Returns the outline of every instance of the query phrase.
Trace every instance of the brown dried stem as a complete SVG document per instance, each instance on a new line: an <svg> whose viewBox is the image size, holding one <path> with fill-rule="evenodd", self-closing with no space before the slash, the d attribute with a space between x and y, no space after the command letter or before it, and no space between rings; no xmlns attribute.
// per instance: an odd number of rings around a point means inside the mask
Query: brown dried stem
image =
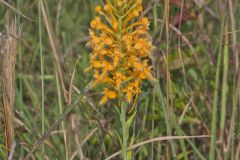
<svg viewBox="0 0 240 160"><path fill-rule="evenodd" d="M6 31L5 33L1 33L0 38L0 107L3 108L4 118L5 130L6 142L6 146L9 150L9 152L11 151L12 147L11 147L14 141L14 132L13 119L14 117L13 113L13 109L15 96L15 68L17 52L17 44L20 31L17 27L15 22L11 24L6 27Z"/></svg>

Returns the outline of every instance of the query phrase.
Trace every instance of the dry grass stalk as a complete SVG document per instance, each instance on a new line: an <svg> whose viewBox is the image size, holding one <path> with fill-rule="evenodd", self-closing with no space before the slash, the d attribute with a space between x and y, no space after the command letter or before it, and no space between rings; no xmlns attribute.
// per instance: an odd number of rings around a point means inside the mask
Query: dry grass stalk
<svg viewBox="0 0 240 160"><path fill-rule="evenodd" d="M14 141L14 131L13 120L14 116L13 114L13 110L15 95L15 68L17 52L17 44L20 31L14 22L10 25L7 25L5 33L1 33L0 38L0 92L1 90L0 102L1 108L3 108L4 119L5 129L6 142L6 146L9 150L9 152L11 151L11 147Z"/></svg>

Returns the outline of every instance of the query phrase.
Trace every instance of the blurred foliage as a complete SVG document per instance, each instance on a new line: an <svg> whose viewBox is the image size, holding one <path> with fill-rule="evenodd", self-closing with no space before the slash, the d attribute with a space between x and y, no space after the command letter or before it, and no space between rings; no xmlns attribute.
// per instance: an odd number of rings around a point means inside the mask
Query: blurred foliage
<svg viewBox="0 0 240 160"><path fill-rule="evenodd" d="M240 3L236 0L231 1L233 8L229 8L229 1L205 0L185 0L183 6L181 1L170 0L169 20L170 24L166 27L166 4L161 0L143 0L144 6L144 12L151 20L150 30L155 49L150 57L154 66L153 71L160 85L145 82L142 88L143 92L138 100L136 110L136 116L130 129L130 134L133 138L133 144L155 137L174 136L211 135L213 106L217 60L218 55L224 53L223 48L225 35L229 33L229 43L227 47L229 55L229 67L227 75L227 90L222 91L223 75L223 63L220 67L220 81L218 93L218 101L216 143L216 159L239 159L240 148L239 112L239 88L237 84L239 73L235 70L237 55L239 58L239 33ZM121 149L117 133L121 133L121 127L118 113L111 102L102 107L98 106L100 95L98 89L88 90L87 86L93 76L83 71L89 64L89 55L90 51L87 47L89 23L95 15L94 10L96 4L102 4L104 0L44 0L46 14L50 24L60 61L56 64L43 16L42 23L39 23L39 4L38 0L30 1L22 0L6 1L33 21L28 20L5 5L0 0L0 30L5 28L7 18L16 19L18 24L22 26L22 34L19 43L19 52L17 62L17 71L15 117L16 127L15 134L16 148L13 159L23 159L32 148L33 144L41 137L42 133L41 127L44 122L46 132L69 106L64 99L61 83L58 77L57 65L61 66L64 84L69 88L73 71L78 58L80 59L76 66L76 71L73 83L73 89L72 102L78 101L78 104L71 113L59 127L51 133L44 143L44 150L42 146L35 151L33 155L34 159L66 159L67 150L70 158L76 151L75 159L80 159L82 152L83 156L91 160L104 159ZM131 153L135 159L141 160L152 159L173 159L175 153L178 159L208 159L210 147L210 138L167 141L142 146ZM40 48L43 49L44 63L44 97L45 111L43 120L41 113L41 75ZM226 113L226 118L224 130L220 130L220 121L222 108L221 99L221 92L227 92ZM3 119L0 113L1 124L0 131L0 159L6 159L6 152L4 138ZM39 26L42 26L42 46L39 41ZM66 144L63 137L67 133ZM168 72L170 74L171 82L167 76ZM87 138L86 142L82 146L80 145ZM94 133L90 134L96 127L97 129ZM166 35L168 29L170 37ZM228 33L223 30L227 27ZM179 19L181 15L186 17Z"/></svg>

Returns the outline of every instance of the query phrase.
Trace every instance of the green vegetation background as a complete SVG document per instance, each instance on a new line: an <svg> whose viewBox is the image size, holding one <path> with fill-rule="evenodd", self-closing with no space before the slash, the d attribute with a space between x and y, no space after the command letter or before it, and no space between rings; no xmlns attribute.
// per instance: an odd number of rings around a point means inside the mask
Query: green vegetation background
<svg viewBox="0 0 240 160"><path fill-rule="evenodd" d="M146 81L142 88L143 92L137 103L136 116L130 129L131 143L135 144L155 137L176 136L210 135L212 138L203 138L175 140L170 140L143 145L129 153L137 160L156 159L154 160L167 159L201 160L210 159L240 159L240 133L239 118L240 94L239 81L240 77L239 62L239 50L240 4L239 0L220 0L170 1L168 10L167 4L168 0L163 1L157 0L143 0L144 6L144 14L151 19L150 33L152 37L155 48L151 57L154 68L154 73L159 83L155 84ZM17 10L12 9L0 0L0 29L4 30L7 19L15 19L22 28L21 38L19 40L19 50L16 69L16 99L14 111L15 117L15 134L16 148L14 152L14 159L23 159L32 150L34 145L40 138L63 114L65 110L73 106L66 103L61 81L65 84L67 91L72 85L72 104L76 103L71 112L57 128L47 136L46 140L32 154L32 159L89 159L93 160L104 159L121 149L116 132L121 133L121 125L118 113L111 103L102 106L98 106L100 95L98 89L88 90L88 84L91 80L91 75L83 71L89 64L89 56L90 50L85 46L89 37L88 32L90 20L96 15L94 9L96 4L103 4L102 0L44 0L44 11L37 0L29 1L24 0L8 1L8 3ZM2 115L0 115L1 120L0 135L0 159L6 159L6 150L4 146L4 132ZM180 15L187 20L178 25ZM25 19L18 11L30 18L31 20ZM56 49L56 53L51 42L51 38ZM59 76L59 66L63 77ZM71 81L74 70L75 72L72 83ZM45 13L48 23L44 18ZM58 56L58 62L54 56ZM51 34L46 30L50 29Z"/></svg>

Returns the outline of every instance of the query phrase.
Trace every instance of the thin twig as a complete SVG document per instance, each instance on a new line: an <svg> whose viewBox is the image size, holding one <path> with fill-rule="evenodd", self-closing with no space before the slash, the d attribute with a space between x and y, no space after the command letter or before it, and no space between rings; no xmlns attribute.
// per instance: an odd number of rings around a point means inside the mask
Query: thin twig
<svg viewBox="0 0 240 160"><path fill-rule="evenodd" d="M6 6L14 11L28 20L33 22L33 20L22 13L14 7L8 3L3 0L0 0L0 2L4 4Z"/></svg>
<svg viewBox="0 0 240 160"><path fill-rule="evenodd" d="M196 136L175 136L159 137L151 139L138 143L134 145L133 145L127 149L129 151L137 148L150 143L163 141L172 140L188 139L193 138L210 138L210 136L208 135L200 135ZM119 151L115 153L105 159L105 160L109 160L121 154L121 151Z"/></svg>
<svg viewBox="0 0 240 160"><path fill-rule="evenodd" d="M41 0L41 10L44 20L45 25L47 30L48 35L52 50L52 52L56 62L58 74L62 87L62 88L64 92L64 97L66 102L68 101L68 97L66 92L66 88L64 82L62 70L60 64L61 64L60 61L59 56L57 50L56 43L55 45L54 37L49 21L43 2Z"/></svg>
<svg viewBox="0 0 240 160"><path fill-rule="evenodd" d="M69 106L65 111L51 126L42 136L41 138L36 141L32 148L24 159L24 160L28 160L37 148L39 148L44 142L51 134L67 116L71 113L74 108L78 103L78 101L76 101L73 105Z"/></svg>

